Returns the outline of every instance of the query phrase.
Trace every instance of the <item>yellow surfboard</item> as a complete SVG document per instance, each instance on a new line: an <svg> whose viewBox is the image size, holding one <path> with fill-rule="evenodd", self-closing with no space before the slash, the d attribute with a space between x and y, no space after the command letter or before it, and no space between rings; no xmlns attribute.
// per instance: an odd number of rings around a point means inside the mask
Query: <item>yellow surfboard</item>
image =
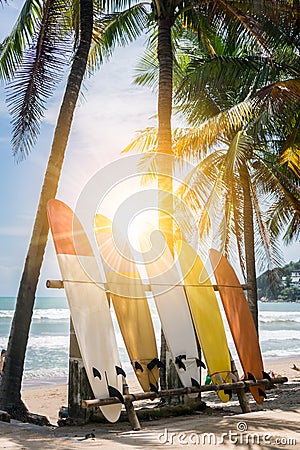
<svg viewBox="0 0 300 450"><path fill-rule="evenodd" d="M206 363L209 374L214 384L231 383L233 378L231 371L231 360L224 327L217 299L208 274L200 257L190 245L183 241L179 240L176 244L177 253L181 269L184 279L185 289L197 336L199 340ZM222 391L218 391L218 395L222 402L226 402L230 399L230 395Z"/></svg>
<svg viewBox="0 0 300 450"><path fill-rule="evenodd" d="M112 233L112 224L110 220L103 215L97 214L95 218L95 233L109 289L117 319L130 360L138 380L144 391L158 391L159 369L159 363L155 335L151 316L148 304L142 283L134 261L132 259L127 242L120 234L119 248L116 247Z"/></svg>

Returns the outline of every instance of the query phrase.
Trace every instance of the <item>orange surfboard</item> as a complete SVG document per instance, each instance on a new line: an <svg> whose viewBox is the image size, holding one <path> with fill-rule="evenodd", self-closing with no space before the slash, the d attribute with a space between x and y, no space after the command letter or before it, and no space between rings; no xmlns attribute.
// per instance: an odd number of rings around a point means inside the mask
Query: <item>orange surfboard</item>
<svg viewBox="0 0 300 450"><path fill-rule="evenodd" d="M248 379L251 374L257 379L263 379L263 362L258 337L253 319L245 296L241 285L233 268L225 257L215 249L210 249L210 258L221 298L227 319L241 364L243 369L245 378ZM265 389L263 386L259 387L254 386L249 389L257 403L263 403L265 394L264 393Z"/></svg>

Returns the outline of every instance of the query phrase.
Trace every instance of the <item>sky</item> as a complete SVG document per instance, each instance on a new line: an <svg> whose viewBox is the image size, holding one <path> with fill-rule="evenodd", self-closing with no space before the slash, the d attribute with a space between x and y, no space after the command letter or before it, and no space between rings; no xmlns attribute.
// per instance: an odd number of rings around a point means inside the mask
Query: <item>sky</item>
<svg viewBox="0 0 300 450"><path fill-rule="evenodd" d="M94 174L108 164L119 159L122 151L133 139L137 130L156 125L157 98L149 89L133 85L134 68L143 52L146 39L142 37L128 47L116 50L112 59L101 68L97 74L85 82L84 96L85 100L81 97L76 110L61 177L57 197L74 208L82 189ZM33 225L46 166L48 159L64 86L60 85L49 104L37 143L25 161L17 164L13 158L10 142L11 134L10 118L5 101L5 89L0 85L0 166L1 174L0 181L1 197L0 220L0 296L16 296ZM46 280L60 278L52 241L49 238L37 292L38 296L63 295L58 291L49 291L45 286ZM22 2L18 0L0 8L0 40L11 29ZM284 250L286 262L299 259L300 245L293 244ZM122 197L122 189L116 193Z"/></svg>

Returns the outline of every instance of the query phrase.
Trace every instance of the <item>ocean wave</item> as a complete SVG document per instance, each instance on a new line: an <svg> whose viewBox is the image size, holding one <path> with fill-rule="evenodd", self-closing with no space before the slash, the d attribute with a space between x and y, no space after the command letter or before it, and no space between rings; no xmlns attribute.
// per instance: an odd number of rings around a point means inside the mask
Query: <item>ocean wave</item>
<svg viewBox="0 0 300 450"><path fill-rule="evenodd" d="M299 349L285 349L283 350L274 349L270 350L267 350L263 352L263 357L266 358L276 358L295 357L298 361L299 355Z"/></svg>
<svg viewBox="0 0 300 450"><path fill-rule="evenodd" d="M299 340L300 342L300 329L296 330L260 330L259 334L259 338L260 342L266 341L269 340L279 341L284 340Z"/></svg>
<svg viewBox="0 0 300 450"><path fill-rule="evenodd" d="M69 320L70 314L68 309L35 309L33 312L33 316L32 318L33 322L38 321L54 321L56 322ZM14 315L14 311L12 310L0 310L0 319L12 319Z"/></svg>
<svg viewBox="0 0 300 450"><path fill-rule="evenodd" d="M37 349L45 349L49 350L65 348L69 349L69 335L30 335L28 343L28 348Z"/></svg>
<svg viewBox="0 0 300 450"><path fill-rule="evenodd" d="M27 381L32 380L36 380L56 378L66 378L67 380L68 374L68 366L64 367L55 367L50 369L40 368L28 369L24 371L24 380Z"/></svg>
<svg viewBox="0 0 300 450"><path fill-rule="evenodd" d="M266 321L281 320L293 320L300 321L300 311L260 311L259 314L259 319L262 320Z"/></svg>

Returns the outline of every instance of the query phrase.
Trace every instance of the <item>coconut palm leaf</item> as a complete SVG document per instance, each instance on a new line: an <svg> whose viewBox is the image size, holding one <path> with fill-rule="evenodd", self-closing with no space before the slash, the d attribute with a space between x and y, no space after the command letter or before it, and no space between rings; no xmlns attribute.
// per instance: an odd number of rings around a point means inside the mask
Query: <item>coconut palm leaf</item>
<svg viewBox="0 0 300 450"><path fill-rule="evenodd" d="M41 19L44 1L40 0L26 0L10 35L6 37L0 46L0 77L6 81L12 78L16 70L20 65L24 51L31 42L33 37L37 31L38 23Z"/></svg>
<svg viewBox="0 0 300 450"><path fill-rule="evenodd" d="M40 120L44 113L45 107L45 102L51 95L62 77L64 69L68 60L68 54L69 44L68 40L61 40L57 35L57 23L65 11L66 5L59 0L52 1L48 0L43 6L37 35L34 37L32 45L26 50L24 54L21 68L14 75L14 80L9 83L7 89L8 93L7 100L8 105L12 118L13 133L12 137L13 155L22 160L30 151L35 142L40 129Z"/></svg>
<svg viewBox="0 0 300 450"><path fill-rule="evenodd" d="M158 73L159 67L157 57L157 52L156 47L152 46L146 50L141 58L138 63L135 69L136 75L134 81L137 85L144 86L148 86L151 90L156 91L158 84Z"/></svg>
<svg viewBox="0 0 300 450"><path fill-rule="evenodd" d="M287 165L288 168L299 178L300 178L300 147L295 145L295 146L287 148L280 157L280 165Z"/></svg>
<svg viewBox="0 0 300 450"><path fill-rule="evenodd" d="M256 235L256 250L257 262L259 267L259 271L262 272L266 270L271 270L276 267L280 267L283 263L283 257L281 248L278 239L271 236L268 224L268 215L261 209L264 202L259 194L259 188L256 184L252 183L250 187L251 189L251 194L253 202L253 207L255 216L256 228L255 237Z"/></svg>
<svg viewBox="0 0 300 450"><path fill-rule="evenodd" d="M268 224L272 237L277 237L283 233L283 241L288 244L299 241L300 235L300 218L298 213L292 211L287 207L285 198L281 197L276 201L268 211L270 218Z"/></svg>
<svg viewBox="0 0 300 450"><path fill-rule="evenodd" d="M196 128L191 129L183 134L181 139L178 140L175 147L175 153L179 156L187 158L190 156L195 157L195 156L204 155L211 149L213 145L218 145L230 142L231 137L243 127L255 114L255 103L251 100L247 100L209 119Z"/></svg>
<svg viewBox="0 0 300 450"><path fill-rule="evenodd" d="M110 57L114 49L118 46L123 46L133 41L143 33L145 29L148 17L148 14L144 4L138 4L121 12L108 14L100 13L96 16L94 27L93 42L90 52L88 65L89 73L92 74L98 69L100 65Z"/></svg>
<svg viewBox="0 0 300 450"><path fill-rule="evenodd" d="M132 151L139 153L143 153L152 152L157 148L157 127L149 127L144 130L138 131L137 136L125 149L123 149L122 153L126 153Z"/></svg>

